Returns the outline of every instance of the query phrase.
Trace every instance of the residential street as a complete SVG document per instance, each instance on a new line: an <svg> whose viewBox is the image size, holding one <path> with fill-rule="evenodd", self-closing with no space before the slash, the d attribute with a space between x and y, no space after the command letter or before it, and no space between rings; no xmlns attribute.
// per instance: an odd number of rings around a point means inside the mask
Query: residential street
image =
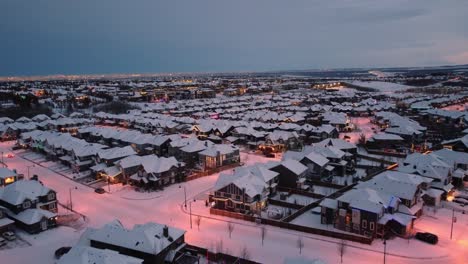
<svg viewBox="0 0 468 264"><path fill-rule="evenodd" d="M30 175L37 174L43 183L57 191L59 200L63 203L68 203L70 190L72 195L73 209L89 217L89 226L98 227L117 218L126 226L153 221L166 224L187 230L186 242L215 250L222 240L224 251L235 254L244 246L248 248L251 259L267 263L281 263L284 257L297 255L296 242L299 236L303 237L305 248L303 255L312 258L319 256L330 263L338 262L337 240L268 226L265 244L262 248L259 226L253 223L216 216L211 216L195 208L205 208L204 196L217 180L217 174L181 184L169 186L162 191L149 193L137 193L131 187L111 186L111 193L98 194L91 188L75 182L48 169L36 164L35 167L30 167ZM438 246L431 246L412 239L409 243L396 239L387 242L387 260L391 263L438 263L442 261L448 263L464 263L468 260L466 250L448 250L453 247L468 248L466 240L468 218L464 216L459 218L453 242L442 237ZM377 239L371 246L348 242L347 251L344 258L345 264L347 256L355 261L358 257L360 263L377 263L383 260L383 245ZM23 260L15 256L15 263L27 263L31 254L43 260L41 263L51 262L56 248L35 247L34 243L31 247L0 251L0 257L11 258L12 254L18 250L25 252ZM4 160L8 167L17 169L18 173L23 173L27 178L27 166L35 165L18 155ZM64 245L73 245L76 241L77 234L71 234L67 228L58 228L44 233L59 233ZM433 229L436 224L442 233L445 225L441 226L433 217L425 217L416 224L418 228ZM193 202L192 230L190 226L189 206L184 210L184 185L187 191L188 203ZM230 239L228 234L226 221L235 222L235 228ZM0 149L6 153L11 143L2 143ZM251 156L248 164L257 162L263 157ZM196 213L201 215L199 232L195 221ZM460 252L456 256L451 252Z"/></svg>

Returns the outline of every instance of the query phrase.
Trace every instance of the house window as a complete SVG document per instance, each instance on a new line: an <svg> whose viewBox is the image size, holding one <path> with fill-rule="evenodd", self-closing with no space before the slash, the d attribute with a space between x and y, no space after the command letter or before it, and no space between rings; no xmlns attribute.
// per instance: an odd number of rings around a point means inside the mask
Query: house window
<svg viewBox="0 0 468 264"><path fill-rule="evenodd" d="M363 220L362 223L362 228L366 229L367 227L367 220Z"/></svg>
<svg viewBox="0 0 468 264"><path fill-rule="evenodd" d="M359 230L359 224L353 224L353 229L355 230Z"/></svg>
<svg viewBox="0 0 468 264"><path fill-rule="evenodd" d="M25 201L23 204L23 208L26 209L31 207L31 202L29 201Z"/></svg>
<svg viewBox="0 0 468 264"><path fill-rule="evenodd" d="M53 210L56 209L56 204L55 203L51 203L49 206L49 210Z"/></svg>
<svg viewBox="0 0 468 264"><path fill-rule="evenodd" d="M369 224L369 228L372 232L373 231L375 227L375 223L374 222L370 222Z"/></svg>
<svg viewBox="0 0 468 264"><path fill-rule="evenodd" d="M54 200L55 198L55 193L49 193L48 196L48 200Z"/></svg>

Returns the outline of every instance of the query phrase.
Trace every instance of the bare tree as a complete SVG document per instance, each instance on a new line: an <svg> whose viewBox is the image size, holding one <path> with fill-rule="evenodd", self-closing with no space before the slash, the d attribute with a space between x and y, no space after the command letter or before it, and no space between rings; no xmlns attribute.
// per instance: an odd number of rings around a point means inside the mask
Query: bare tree
<svg viewBox="0 0 468 264"><path fill-rule="evenodd" d="M227 225L227 229L229 234L229 238L231 238L231 235L233 231L235 226L234 227L234 223L230 222L228 222Z"/></svg>
<svg viewBox="0 0 468 264"><path fill-rule="evenodd" d="M341 263L343 263L343 257L346 250L346 246L347 246L346 242L347 241L342 239L338 245L338 251L340 255Z"/></svg>
<svg viewBox="0 0 468 264"><path fill-rule="evenodd" d="M300 236L299 236L296 242L297 242L296 244L297 248L299 248L300 255L302 253L302 249L304 246L304 242L302 237Z"/></svg>
<svg viewBox="0 0 468 264"><path fill-rule="evenodd" d="M267 230L265 226L261 226L260 230L261 232L262 245L263 247L265 236L266 238Z"/></svg>
<svg viewBox="0 0 468 264"><path fill-rule="evenodd" d="M241 250L240 253L239 257L245 260L249 260L250 256L250 254L246 246L244 245Z"/></svg>
<svg viewBox="0 0 468 264"><path fill-rule="evenodd" d="M201 223L201 216L197 216L197 218L195 220L196 225L197 225L198 230L199 232L199 228Z"/></svg>
<svg viewBox="0 0 468 264"><path fill-rule="evenodd" d="M360 134L358 141L358 144L363 145L365 145L366 141L366 137L365 134Z"/></svg>

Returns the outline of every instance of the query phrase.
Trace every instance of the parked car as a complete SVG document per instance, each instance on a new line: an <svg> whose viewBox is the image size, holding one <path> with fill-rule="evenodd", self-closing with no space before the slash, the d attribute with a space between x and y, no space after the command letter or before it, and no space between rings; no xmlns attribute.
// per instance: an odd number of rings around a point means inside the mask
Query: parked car
<svg viewBox="0 0 468 264"><path fill-rule="evenodd" d="M456 193L455 198L462 198L468 200L468 195L461 194L457 194Z"/></svg>
<svg viewBox="0 0 468 264"><path fill-rule="evenodd" d="M16 239L16 237L15 233L14 233L11 231L7 231L2 234L3 238L4 238L9 241L12 241Z"/></svg>
<svg viewBox="0 0 468 264"><path fill-rule="evenodd" d="M58 249L55 252L55 256L58 260L60 258L71 250L71 247L62 247Z"/></svg>
<svg viewBox="0 0 468 264"><path fill-rule="evenodd" d="M7 244L7 240L5 240L5 239L0 237L0 247L2 247L6 245Z"/></svg>
<svg viewBox="0 0 468 264"><path fill-rule="evenodd" d="M419 232L417 232L415 237L419 240L427 243L432 244L434 245L438 243L438 236L434 234L426 232L425 233Z"/></svg>
<svg viewBox="0 0 468 264"><path fill-rule="evenodd" d="M13 158L15 155L12 153L8 153L7 156L7 158Z"/></svg>
<svg viewBox="0 0 468 264"><path fill-rule="evenodd" d="M95 192L99 194L104 194L105 192L106 191L102 188L97 188L96 187Z"/></svg>
<svg viewBox="0 0 468 264"><path fill-rule="evenodd" d="M12 150L18 150L22 148L20 145L14 145L12 148Z"/></svg>

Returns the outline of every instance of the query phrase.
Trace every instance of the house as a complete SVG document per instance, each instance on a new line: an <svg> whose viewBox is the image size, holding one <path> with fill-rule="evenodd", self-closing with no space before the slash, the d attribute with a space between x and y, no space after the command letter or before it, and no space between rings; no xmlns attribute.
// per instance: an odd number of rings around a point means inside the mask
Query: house
<svg viewBox="0 0 468 264"><path fill-rule="evenodd" d="M262 164L258 164L248 167L237 167L232 174L221 173L215 185L213 193L210 196L210 202L213 203L213 207L217 209L232 211L243 213L251 213L260 214L260 211L264 209L268 202L268 198L276 193L278 182L278 177L279 173L270 170Z"/></svg>
<svg viewBox="0 0 468 264"><path fill-rule="evenodd" d="M144 264L163 263L172 263L182 252L185 246L185 231L180 229L152 222L140 225L136 225L131 229L126 229L119 221L115 220L98 229L93 229L89 228L84 234L82 240L85 240L88 246L96 249L107 250L111 250L133 258L142 259Z"/></svg>
<svg viewBox="0 0 468 264"><path fill-rule="evenodd" d="M443 149L432 152L432 154L438 156L448 164L453 164L454 170L452 176L452 184L456 187L462 187L468 180L468 153L449 150L447 149Z"/></svg>
<svg viewBox="0 0 468 264"><path fill-rule="evenodd" d="M320 154L315 152L312 152L307 155L303 157L300 161L303 164L308 168L307 177L310 178L317 178L321 179L323 178L327 178L334 175L332 173L335 168L335 167L329 165L330 161L325 157Z"/></svg>
<svg viewBox="0 0 468 264"><path fill-rule="evenodd" d="M185 178L185 164L172 157L167 158L165 157L158 157L154 155L149 155L140 157L138 171L132 175L128 177L131 184L149 189L159 188L177 182L183 181ZM127 166L131 162L125 161L120 163L120 166Z"/></svg>
<svg viewBox="0 0 468 264"><path fill-rule="evenodd" d="M273 163L270 166L270 170L279 173L279 178L278 185L281 187L293 189L306 189L309 187L305 184L308 168L297 160L289 159L281 161L278 165Z"/></svg>
<svg viewBox="0 0 468 264"><path fill-rule="evenodd" d="M416 174L433 180L430 187L442 191L442 197L429 197L425 196L426 202L427 203L432 205L434 200L445 199L447 195L453 191L452 178L452 174L454 170L454 165L450 161L448 163L436 155L431 153L427 154L414 153L407 156L402 165L397 168L398 171L412 174Z"/></svg>
<svg viewBox="0 0 468 264"><path fill-rule="evenodd" d="M240 155L239 148L233 145L229 144L215 144L198 153L199 157L200 165L202 170L205 171L218 168L229 165L238 164L240 161Z"/></svg>
<svg viewBox="0 0 468 264"><path fill-rule="evenodd" d="M443 147L452 150L462 152L468 152L468 135L464 135L463 137L451 140L442 141L441 144Z"/></svg>
<svg viewBox="0 0 468 264"><path fill-rule="evenodd" d="M38 181L36 180L19 180L0 189L0 204L4 209L8 217L14 220L16 225L22 229L30 233L37 233L56 226L57 199L55 191L48 188Z"/></svg>
<svg viewBox="0 0 468 264"><path fill-rule="evenodd" d="M19 176L16 171L8 169L9 168L0 168L0 187L4 187L9 184L16 182L18 179L19 181Z"/></svg>
<svg viewBox="0 0 468 264"><path fill-rule="evenodd" d="M403 138L398 135L386 133L376 133L368 139L366 140L365 144L366 148L376 150L383 150L388 149L397 150L401 148L405 145L405 142Z"/></svg>
<svg viewBox="0 0 468 264"><path fill-rule="evenodd" d="M103 163L104 163L108 166L110 166L114 165L114 162L121 159L126 157L129 156L137 154L131 146L128 146L124 147L117 147L106 149L99 151L95 157L95 160L96 164Z"/></svg>
<svg viewBox="0 0 468 264"><path fill-rule="evenodd" d="M359 183L355 188L370 188L381 192L385 192L394 195L400 199L400 212L418 217L422 215L422 208L423 204L422 197L423 193L429 189L430 185L433 180L422 176L394 171L387 170L375 176L370 180Z"/></svg>
<svg viewBox="0 0 468 264"><path fill-rule="evenodd" d="M299 139L299 135L295 132L276 130L268 134L265 138L265 143L259 145L259 149L266 153L274 153L283 152L287 150L302 150L302 143Z"/></svg>
<svg viewBox="0 0 468 264"><path fill-rule="evenodd" d="M399 207L401 202L399 198L391 194L370 188L362 187L364 188L355 188L348 191L336 199L326 198L320 203L321 209L321 224L331 224L336 228L342 230L370 237L383 237L388 229L397 230L403 234L407 234L413 226L413 222L414 216L399 212Z"/></svg>

